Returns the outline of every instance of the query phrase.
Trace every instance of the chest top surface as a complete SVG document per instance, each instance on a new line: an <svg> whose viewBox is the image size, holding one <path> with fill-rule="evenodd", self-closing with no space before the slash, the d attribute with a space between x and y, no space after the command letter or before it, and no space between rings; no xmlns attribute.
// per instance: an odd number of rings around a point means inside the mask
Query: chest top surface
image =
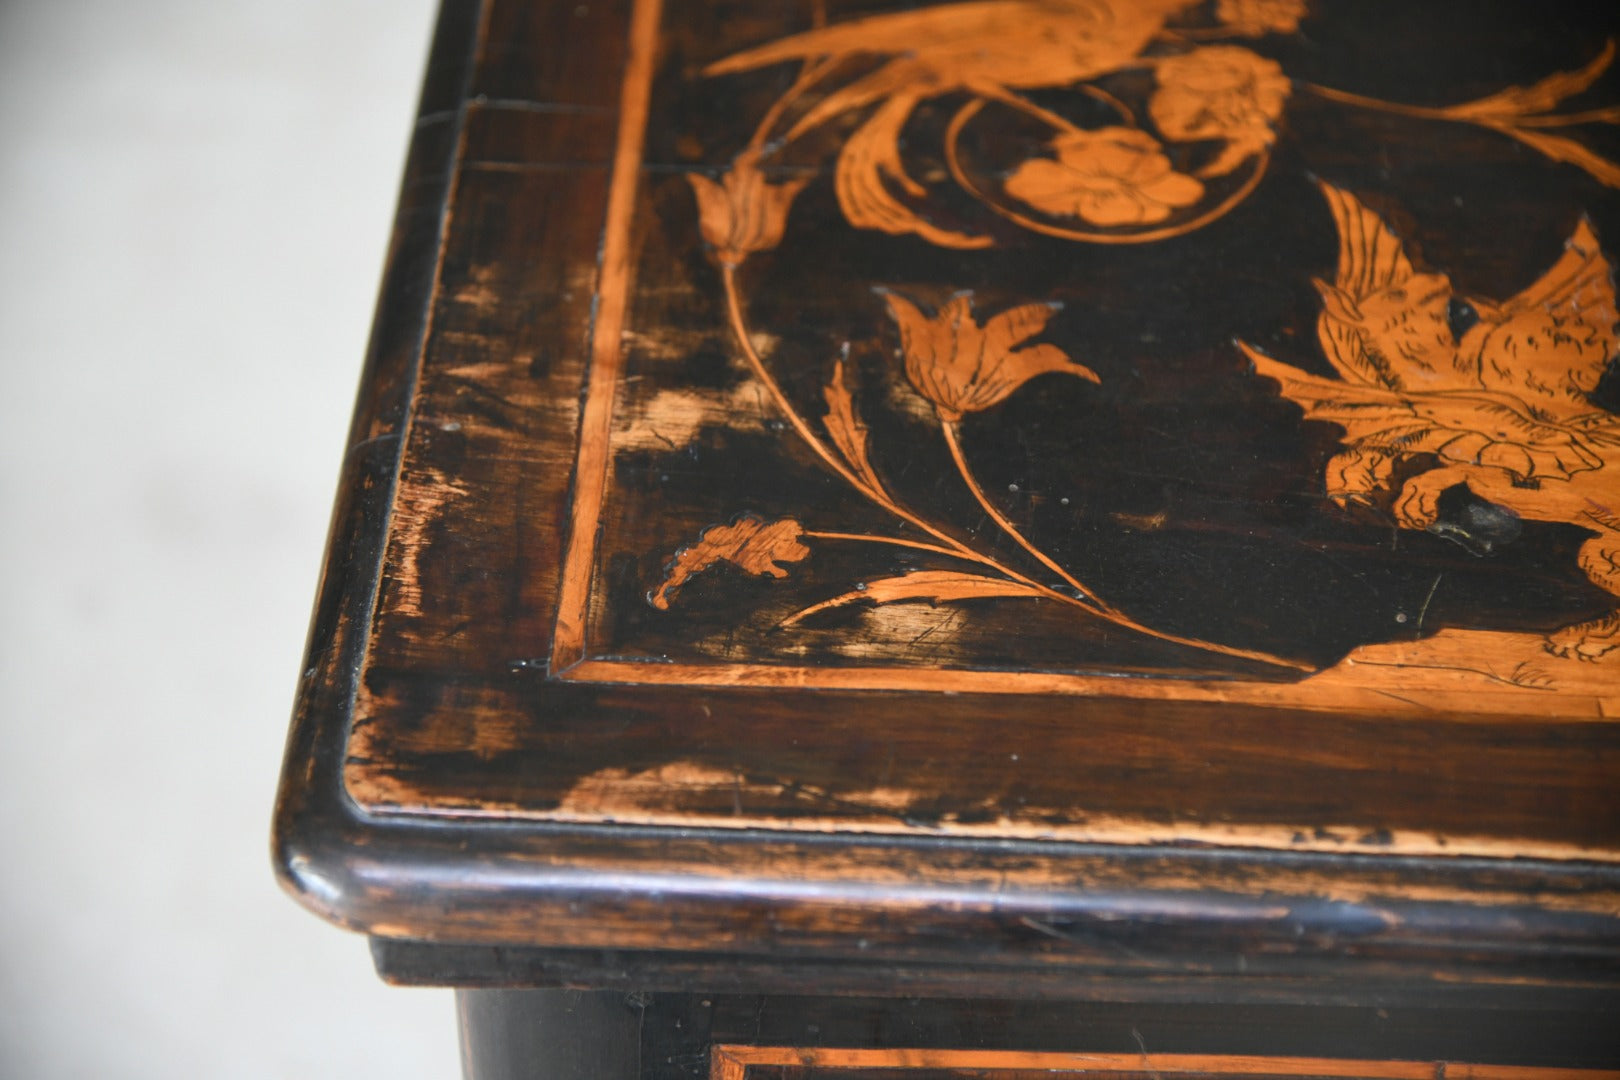
<svg viewBox="0 0 1620 1080"><path fill-rule="evenodd" d="M1586 3L1450 5L1285 0L970 0L935 4L622 0L587 5L454 2L445 6L346 476L280 810L285 873L315 905L382 936L557 943L494 913L505 891L534 903L610 887L621 904L725 894L851 911L848 933L815 922L826 942L870 932L869 912L897 902L975 910L1130 894L1203 921L1270 896L1540 913L1580 939L1613 947L1620 845L1620 384L1613 260L1620 251L1620 11ZM657 917L663 946L713 946L733 931ZM571 933L634 922L582 903L555 916ZM352 883L363 850L372 892Z"/></svg>

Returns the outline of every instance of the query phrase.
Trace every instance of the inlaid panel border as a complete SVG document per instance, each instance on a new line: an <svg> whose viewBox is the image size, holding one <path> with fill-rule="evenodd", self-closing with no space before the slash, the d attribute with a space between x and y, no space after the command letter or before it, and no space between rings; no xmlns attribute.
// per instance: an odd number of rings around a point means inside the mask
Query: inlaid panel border
<svg viewBox="0 0 1620 1080"><path fill-rule="evenodd" d="M794 689L1097 696L1320 709L1367 715L1453 720L1490 715L1554 721L1612 721L1620 717L1620 697L1599 678L1548 693L1487 676L1469 666L1467 641L1432 648L1429 642L1391 643L1364 655L1362 649L1333 667L1292 683L1223 678L1098 675L1045 670L875 665L831 668L788 664L659 661L593 655L588 633L600 536L612 462L611 437L619 384L626 358L625 334L635 275L633 234L664 8L663 0L634 0L597 289L599 303L590 336L590 356L556 619L549 660L550 678L581 683Z"/></svg>
<svg viewBox="0 0 1620 1080"><path fill-rule="evenodd" d="M1113 1076L1131 1074L1154 1076L1230 1076L1300 1078L1341 1078L1345 1080L1613 1080L1620 1077L1620 1070L1528 1067L1444 1062L1363 1060L1326 1058L1180 1054L1110 1054L905 1048L866 1048L747 1046L720 1044L711 1049L710 1080L758 1080L760 1067L782 1066L850 1072L910 1070L986 1078L1041 1073L1054 1077Z"/></svg>

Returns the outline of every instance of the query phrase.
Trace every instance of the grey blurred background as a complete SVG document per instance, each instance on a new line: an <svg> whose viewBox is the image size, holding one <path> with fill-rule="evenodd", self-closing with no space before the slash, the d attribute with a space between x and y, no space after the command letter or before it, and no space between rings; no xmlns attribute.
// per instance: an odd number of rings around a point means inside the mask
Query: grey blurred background
<svg viewBox="0 0 1620 1080"><path fill-rule="evenodd" d="M279 892L269 871L268 830L274 787L344 437L433 16L430 0L0 0L0 1078L455 1077L458 1073L450 993L388 989L374 978L363 940L320 923Z"/></svg>

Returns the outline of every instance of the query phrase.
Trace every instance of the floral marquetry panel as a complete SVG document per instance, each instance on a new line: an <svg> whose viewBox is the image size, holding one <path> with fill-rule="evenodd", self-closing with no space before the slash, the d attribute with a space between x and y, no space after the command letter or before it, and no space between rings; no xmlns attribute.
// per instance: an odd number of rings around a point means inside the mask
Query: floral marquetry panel
<svg viewBox="0 0 1620 1080"><path fill-rule="evenodd" d="M1387 894L1612 919L1620 845L1620 57L1620 8L1571 0L1466 5L1325 0L617 0L579 5L465 3L468 39L423 121L396 261L358 419L301 723L327 723L341 805L368 821L465 828L474 850L536 851L523 873L630 872L595 843L714 843L653 873L659 889L763 877L860 889L1071 890L1065 858L1096 859L1090 886L1207 897L1214 886L1175 858L1221 867L1223 896L1310 895L1330 906ZM453 904L439 912L469 941L499 935ZM1112 877L1123 854L1167 860L1146 877Z"/></svg>
<svg viewBox="0 0 1620 1080"><path fill-rule="evenodd" d="M628 248L623 281L603 279L550 669L558 677L607 682L1144 695L1413 712L1453 706L1600 717L1620 703L1606 656L1617 638L1616 421L1596 395L1616 346L1612 271L1597 219L1615 186L1612 45L1594 34L1535 79L1455 80L1453 105L1371 95L1301 44L1375 29L1326 7L1078 0L1073 3L966 3L849 14L808 8L778 36L752 44L730 10L669 8L654 40L635 206L618 222ZM1533 174L1539 236L1513 215Z"/></svg>

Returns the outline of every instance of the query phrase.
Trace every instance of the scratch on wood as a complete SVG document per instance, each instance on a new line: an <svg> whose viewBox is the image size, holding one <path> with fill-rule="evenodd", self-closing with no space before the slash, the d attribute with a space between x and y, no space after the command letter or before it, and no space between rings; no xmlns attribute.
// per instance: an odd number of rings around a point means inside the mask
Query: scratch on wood
<svg viewBox="0 0 1620 1080"><path fill-rule="evenodd" d="M1442 578L1443 574L1438 573L1424 601L1417 617L1415 630L1421 631L1425 618Z"/></svg>
<svg viewBox="0 0 1620 1080"><path fill-rule="evenodd" d="M421 617L423 596L421 581L420 558L429 541L429 529L446 514L448 506L469 494L465 486L436 470L428 470L401 487L392 522L392 549L398 570L394 580L394 586L389 598L389 613L412 617Z"/></svg>

